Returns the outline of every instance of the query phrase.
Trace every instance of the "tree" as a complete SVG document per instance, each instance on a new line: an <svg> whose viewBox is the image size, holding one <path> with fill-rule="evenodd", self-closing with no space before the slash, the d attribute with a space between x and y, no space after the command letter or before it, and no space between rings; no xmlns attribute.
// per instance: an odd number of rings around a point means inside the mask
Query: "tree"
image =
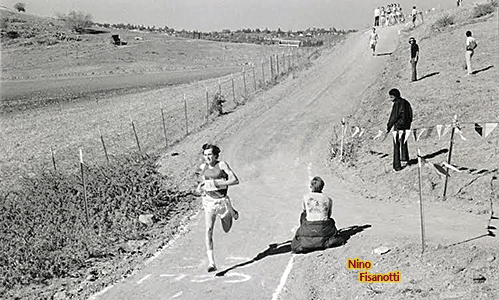
<svg viewBox="0 0 499 300"><path fill-rule="evenodd" d="M15 9L19 12L25 12L25 4L20 2L19 2L14 5L14 9Z"/></svg>
<svg viewBox="0 0 499 300"><path fill-rule="evenodd" d="M82 32L83 30L84 29L89 27L93 24L92 20L92 16L88 13L86 14L82 12L71 11L70 13L66 15L62 14L57 14L57 17L65 22L68 27L77 32Z"/></svg>

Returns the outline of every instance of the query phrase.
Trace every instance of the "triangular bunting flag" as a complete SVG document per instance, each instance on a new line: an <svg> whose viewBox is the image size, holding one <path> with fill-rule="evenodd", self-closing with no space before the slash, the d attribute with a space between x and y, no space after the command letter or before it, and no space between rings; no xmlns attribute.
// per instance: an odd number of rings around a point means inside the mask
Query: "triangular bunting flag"
<svg viewBox="0 0 499 300"><path fill-rule="evenodd" d="M484 137L487 137L498 125L498 123L486 123L484 126Z"/></svg>
<svg viewBox="0 0 499 300"><path fill-rule="evenodd" d="M445 162L442 162L442 166L448 167L447 168L457 172L462 172L462 171L456 168L456 167Z"/></svg>
<svg viewBox="0 0 499 300"><path fill-rule="evenodd" d="M375 140L379 138L380 138L383 133L383 131L382 130L378 130L378 131L377 135L372 139Z"/></svg>
<svg viewBox="0 0 499 300"><path fill-rule="evenodd" d="M451 124L447 124L447 126L446 124L443 132L442 137L446 135L451 128L452 126Z"/></svg>
<svg viewBox="0 0 499 300"><path fill-rule="evenodd" d="M475 123L475 131L481 136L483 136L483 130L482 126L481 126L477 123Z"/></svg>
<svg viewBox="0 0 499 300"><path fill-rule="evenodd" d="M425 139L430 137L433 131L433 129L434 128L430 127L428 128L427 129L427 134L426 132L424 139L425 137Z"/></svg>
<svg viewBox="0 0 499 300"><path fill-rule="evenodd" d="M411 132L410 128L409 130L405 130L405 138L404 143L407 143L409 137Z"/></svg>
<svg viewBox="0 0 499 300"><path fill-rule="evenodd" d="M450 176L450 175L442 166L437 164L433 164L433 165L437 170L437 171L446 176Z"/></svg>
<svg viewBox="0 0 499 300"><path fill-rule="evenodd" d="M352 135L352 139L354 137L359 133L360 129L358 126L355 126L354 129L354 133Z"/></svg>
<svg viewBox="0 0 499 300"><path fill-rule="evenodd" d="M442 131L443 125L436 125L435 127L437 131L438 137L439 141L440 140Z"/></svg>
<svg viewBox="0 0 499 300"><path fill-rule="evenodd" d="M455 132L459 134L462 140L466 140L466 139L462 134L461 130L460 129L456 127L455 130Z"/></svg>
<svg viewBox="0 0 499 300"><path fill-rule="evenodd" d="M421 136L426 130L426 128L422 128L422 130L421 128L419 132L416 136L416 128L414 131L415 140L418 141L420 140Z"/></svg>

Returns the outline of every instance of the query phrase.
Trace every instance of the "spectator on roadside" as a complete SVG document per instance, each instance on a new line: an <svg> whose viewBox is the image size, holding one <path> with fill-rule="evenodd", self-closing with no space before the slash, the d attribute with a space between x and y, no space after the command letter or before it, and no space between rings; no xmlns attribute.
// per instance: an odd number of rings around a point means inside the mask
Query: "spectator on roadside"
<svg viewBox="0 0 499 300"><path fill-rule="evenodd" d="M378 6L376 9L375 7L374 14L374 26L379 26L380 13L380 9Z"/></svg>
<svg viewBox="0 0 499 300"><path fill-rule="evenodd" d="M334 219L332 217L332 208L333 202L331 198L323 194L322 191L325 184L321 177L314 177L310 183L310 193L303 196L303 210L300 216L300 226L297 230L291 244L292 253L305 253L317 250L322 250L341 245L345 242L338 234Z"/></svg>
<svg viewBox="0 0 499 300"><path fill-rule="evenodd" d="M415 26L415 24L418 12L416 8L416 6L413 6L411 14L412 18L413 29Z"/></svg>
<svg viewBox="0 0 499 300"><path fill-rule="evenodd" d="M393 136L393 143L394 147L393 158L393 171L397 172L403 169L407 164L409 160L409 156L408 147L406 139L406 130L410 129L413 118L412 108L409 102L401 97L400 91L394 88L389 91L390 98L393 103L389 120L387 124L387 129L386 134L389 134L392 128L394 129Z"/></svg>
<svg viewBox="0 0 499 300"><path fill-rule="evenodd" d="M411 56L410 61L412 68L412 76L411 81L417 81L417 71L416 69L417 63L419 59L419 46L418 46L414 37L411 37L409 40L410 45L411 43Z"/></svg>
<svg viewBox="0 0 499 300"><path fill-rule="evenodd" d="M467 30L466 35L466 51L465 55L467 72L468 72L468 76L473 74L473 72L471 64L471 60L473 56L475 50L477 46L477 43L474 37L472 37L472 32Z"/></svg>
<svg viewBox="0 0 499 300"><path fill-rule="evenodd" d="M370 47L372 50L372 55L375 56L375 52L377 43L379 37L377 33L376 34L376 29L374 26L370 35L369 41Z"/></svg>

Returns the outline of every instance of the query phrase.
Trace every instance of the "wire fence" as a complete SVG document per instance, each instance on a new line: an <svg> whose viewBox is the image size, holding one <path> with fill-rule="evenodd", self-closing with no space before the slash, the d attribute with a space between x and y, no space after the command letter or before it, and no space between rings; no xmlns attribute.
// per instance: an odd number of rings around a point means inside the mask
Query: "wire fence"
<svg viewBox="0 0 499 300"><path fill-rule="evenodd" d="M112 161L115 156L136 151L147 152L163 150L216 119L217 115L210 112L216 93L220 94L225 100L224 111L230 111L250 100L257 93L276 84L287 74L307 64L315 49L307 48L288 47L280 48L278 52L242 66L240 72L217 78L193 82L141 93L101 99L54 105L27 113L18 112L6 116L3 121L2 134L4 140L0 149L6 155L0 161L2 169L0 177L0 188L5 184L11 183L20 177L34 175L39 168L45 169L52 168L58 171L78 170L80 148L87 163L101 164Z"/></svg>

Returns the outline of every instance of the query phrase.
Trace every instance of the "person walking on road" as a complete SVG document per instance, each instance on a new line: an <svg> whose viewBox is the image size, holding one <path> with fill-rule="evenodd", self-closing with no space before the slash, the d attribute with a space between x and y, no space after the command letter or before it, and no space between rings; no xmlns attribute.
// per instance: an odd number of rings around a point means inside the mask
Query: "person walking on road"
<svg viewBox="0 0 499 300"><path fill-rule="evenodd" d="M415 24L417 17L418 12L416 8L416 6L413 6L411 14L412 19L413 29L416 25Z"/></svg>
<svg viewBox="0 0 499 300"><path fill-rule="evenodd" d="M465 55L467 72L468 72L468 76L473 74L473 72L471 64L471 60L473 56L475 48L476 50L477 44L477 43L474 37L472 37L472 32L467 30L466 35L466 51Z"/></svg>
<svg viewBox="0 0 499 300"><path fill-rule="evenodd" d="M388 93L393 104L389 120L387 124L387 129L386 134L389 134L392 128L394 129L393 136L394 151L393 154L393 171L399 171L408 164L409 156L408 147L406 139L406 130L410 129L413 118L412 108L409 102L401 97L400 91L397 89L391 89Z"/></svg>
<svg viewBox="0 0 499 300"><path fill-rule="evenodd" d="M197 193L202 195L203 206L205 213L206 235L206 242L207 254L209 262L208 268L208 272L216 271L216 267L213 250L213 231L217 215L221 219L222 227L225 233L229 232L232 226L232 221L239 219L239 213L233 207L230 199L227 194L229 186L240 184L238 178L232 170L227 162L219 160L220 148L212 144L205 144L202 146L204 163L200 165L199 169L196 173L201 176L201 180L196 189Z"/></svg>
<svg viewBox="0 0 499 300"><path fill-rule="evenodd" d="M315 176L310 183L310 193L303 196L303 210L300 216L300 226L297 230L291 244L291 249L293 253L305 253L317 250L322 250L341 245L345 242L338 234L334 219L332 219L332 208L333 202L331 198L322 193L325 184L322 178Z"/></svg>
<svg viewBox="0 0 499 300"><path fill-rule="evenodd" d="M372 49L372 55L375 56L375 52L377 43L379 37L377 33L376 34L376 29L377 28L373 27L369 39L370 48Z"/></svg>
<svg viewBox="0 0 499 300"><path fill-rule="evenodd" d="M416 69L417 63L419 59L419 46L418 46L414 37L411 37L409 40L410 45L411 43L411 56L410 61L412 68L412 76L411 81L417 81L417 71Z"/></svg>

